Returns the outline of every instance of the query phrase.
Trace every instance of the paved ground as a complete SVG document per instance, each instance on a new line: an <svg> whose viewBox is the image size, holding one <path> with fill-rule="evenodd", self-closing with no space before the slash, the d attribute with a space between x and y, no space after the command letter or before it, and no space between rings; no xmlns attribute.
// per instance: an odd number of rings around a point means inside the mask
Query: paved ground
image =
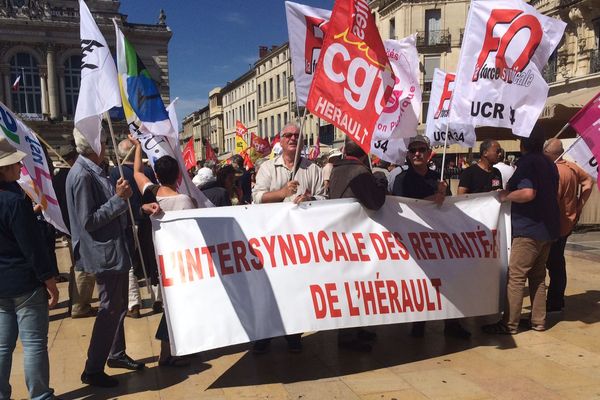
<svg viewBox="0 0 600 400"><path fill-rule="evenodd" d="M569 277L565 313L550 318L548 331L542 333L529 331L510 337L492 337L479 333L479 326L497 317L470 319L466 325L474 334L470 341L444 339L440 322L428 323L426 338L416 339L409 337L409 325L382 326L376 329L379 336L371 354L357 354L337 350L335 333L325 332L305 335L305 353L298 355L288 354L283 340L274 341L271 353L256 357L243 345L203 353L192 359L190 368L176 369L159 368L156 363L159 347L153 337L160 317L146 308L142 319L126 321L128 354L149 363L145 371L134 373L128 371L107 369L108 373L119 378L121 385L116 389L106 390L92 389L81 384L79 378L83 366L93 319L72 320L66 317L66 301L52 312L49 338L51 369L51 383L60 397L67 399L289 399L525 399L600 399L600 232L572 235L567 248ZM16 351L11 379L15 399L26 398L22 368L22 355L20 347ZM60 249L61 269L68 269L64 251ZM66 294L66 282L60 288Z"/></svg>

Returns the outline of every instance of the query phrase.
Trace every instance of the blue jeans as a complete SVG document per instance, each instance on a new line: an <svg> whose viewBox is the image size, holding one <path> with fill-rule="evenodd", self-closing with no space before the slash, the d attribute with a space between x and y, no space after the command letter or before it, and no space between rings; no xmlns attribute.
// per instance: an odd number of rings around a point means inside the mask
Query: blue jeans
<svg viewBox="0 0 600 400"><path fill-rule="evenodd" d="M10 399L11 393L11 387L9 381L12 363L12 357L17 338L20 334L24 355L24 365L26 385L31 399L54 399L53 390L49 386L49 363L47 347L48 329L49 324L47 295L44 286L34 291L18 297L0 299L0 400Z"/></svg>

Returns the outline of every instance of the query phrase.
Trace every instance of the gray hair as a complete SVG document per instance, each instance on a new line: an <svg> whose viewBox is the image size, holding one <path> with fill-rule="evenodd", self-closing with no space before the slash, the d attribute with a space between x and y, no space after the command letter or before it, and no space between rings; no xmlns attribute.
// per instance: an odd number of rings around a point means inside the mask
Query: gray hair
<svg viewBox="0 0 600 400"><path fill-rule="evenodd" d="M294 121L288 121L283 127L280 132L282 132L288 127L294 127L300 131L300 127L298 123Z"/></svg>
<svg viewBox="0 0 600 400"><path fill-rule="evenodd" d="M135 152L130 150L135 146L129 139L124 139L118 143L117 148L117 153L122 162L133 162L135 157Z"/></svg>
<svg viewBox="0 0 600 400"><path fill-rule="evenodd" d="M208 168L212 170L215 168L216 164L216 162L212 160L208 160L204 163L204 167Z"/></svg>
<svg viewBox="0 0 600 400"><path fill-rule="evenodd" d="M95 154L93 149L83 134L75 127L73 130L73 135L75 143L77 153L81 155ZM101 133L101 143L105 143L107 136L104 130L102 128Z"/></svg>

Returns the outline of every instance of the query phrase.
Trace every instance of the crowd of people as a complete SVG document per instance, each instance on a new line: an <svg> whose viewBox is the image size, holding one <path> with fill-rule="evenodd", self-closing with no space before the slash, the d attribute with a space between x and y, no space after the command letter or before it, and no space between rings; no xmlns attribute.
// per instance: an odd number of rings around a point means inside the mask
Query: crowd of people
<svg viewBox="0 0 600 400"><path fill-rule="evenodd" d="M71 169L54 177L57 196L71 234L68 241L73 263L70 275L69 299L71 318L95 317L86 360L81 377L82 383L108 388L118 385L118 380L105 373L105 367L141 370L145 365L127 356L124 326L125 317L140 318L141 297L138 281L145 270L153 287L153 311L160 312L162 308L151 230L150 217L165 211L197 208L194 198L177 191L182 172L177 160L169 156L160 157L151 168L144 164L140 143L132 137L121 141L116 150L123 165L107 170L104 136L101 154L96 154L81 133L74 129L75 146L62 152ZM562 311L567 278L564 255L565 245L591 192L593 179L575 164L561 158L563 151L561 141L555 138L544 142L545 134L537 126L529 138L520 138L521 155L514 168L505 159L505 153L496 140L484 140L479 149L479 160L457 173L450 164L445 177L459 176L457 195L498 191L500 200L512 202L512 243L503 316L497 323L481 327L488 334L514 334L518 332L525 285L528 281L532 305L531 330L544 331L546 326L546 312ZM287 202L299 202L354 197L367 209L376 210L382 207L387 195L430 200L440 205L452 194L447 181L441 181L439 171L432 162L432 148L426 136L418 135L410 138L404 167L380 161L372 165L367 154L351 140L342 149L329 152L322 167L303 157L296 159L301 130L296 123L287 123L280 133L281 154L258 160L250 171L243 168L243 158L234 155L228 164L218 165L210 160L199 164L192 181L215 206ZM56 262L35 216L38 210L19 188L20 161L26 156L0 138L0 398L10 398L9 380L16 339L20 335L24 350L26 383L32 398L54 398L49 384L49 367L47 350L48 308L54 306L58 299ZM352 351L370 351L376 333L361 328L339 330L338 347ZM161 341L159 367L185 367L186 361L170 354L168 329L163 315L155 337ZM446 336L467 339L472 335L457 320L446 320L444 332ZM302 334L285 336L290 352L302 352ZM268 352L271 339L260 339L252 345L255 354ZM411 335L424 337L426 324L421 322L412 324ZM90 305L95 285L100 301L97 310ZM549 270L550 282L546 296L545 271Z"/></svg>

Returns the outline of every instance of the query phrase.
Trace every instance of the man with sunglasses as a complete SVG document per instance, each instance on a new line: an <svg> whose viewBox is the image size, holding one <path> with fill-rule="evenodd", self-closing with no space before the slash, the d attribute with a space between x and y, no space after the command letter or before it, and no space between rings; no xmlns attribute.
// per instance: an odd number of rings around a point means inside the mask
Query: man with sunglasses
<svg viewBox="0 0 600 400"><path fill-rule="evenodd" d="M501 149L497 141L489 139L485 139L480 146L480 157L479 161L461 173L457 195L472 193L483 193L503 189L501 172L493 166L498 162L498 157L501 151Z"/></svg>
<svg viewBox="0 0 600 400"><path fill-rule="evenodd" d="M293 201L295 203L318 199L325 199L325 192L323 184L321 168L307 159L302 157L298 160L298 165L295 165L295 155L299 144L300 128L296 123L287 123L283 128L280 134L280 144L282 148L282 154L263 163L257 173L255 185L252 190L252 199L255 204ZM289 352L297 353L302 351L301 334L285 335L288 345ZM263 339L255 342L253 349L255 354L266 353L271 339Z"/></svg>
<svg viewBox="0 0 600 400"><path fill-rule="evenodd" d="M446 182L439 180L439 173L429 169L429 162L432 155L432 152L429 140L426 136L421 135L417 135L409 139L407 158L408 162L408 169L399 174L395 179L392 192L393 195L417 199L433 200L436 204L441 205L447 195L452 195ZM453 319L451 320L445 320L445 327L444 332L445 336L467 339L472 335L461 326L458 320ZM411 335L415 337L423 337L425 330L425 322L414 322L412 328Z"/></svg>

